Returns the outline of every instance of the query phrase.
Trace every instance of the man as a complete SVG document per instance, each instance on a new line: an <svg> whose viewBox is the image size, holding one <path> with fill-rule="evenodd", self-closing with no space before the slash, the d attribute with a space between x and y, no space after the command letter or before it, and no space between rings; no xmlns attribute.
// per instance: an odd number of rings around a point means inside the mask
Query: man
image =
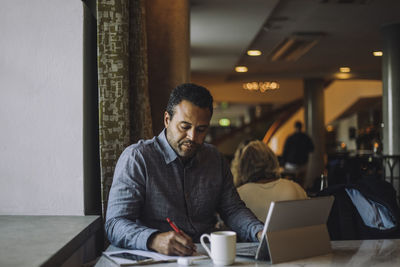
<svg viewBox="0 0 400 267"><path fill-rule="evenodd" d="M150 140L141 140L125 149L116 165L113 182L110 192L105 228L109 240L116 246L133 249L151 250L170 255L191 255L196 249L193 243L198 241L201 234L212 231L216 221L214 213L218 212L227 225L237 232L239 239L250 241L255 241L260 238L263 225L245 206L238 195L228 166L223 157L214 146L204 143L213 110L213 99L208 90L195 84L183 84L173 89L164 116L165 129L156 137ZM182 233L175 233L165 219L170 218L180 229Z"/></svg>
<svg viewBox="0 0 400 267"><path fill-rule="evenodd" d="M295 121L295 133L288 137L285 142L283 154L283 159L285 163L284 167L288 171L300 171L306 172L306 165L308 161L309 153L313 152L314 146L312 141L309 136L302 132L302 123L299 121Z"/></svg>

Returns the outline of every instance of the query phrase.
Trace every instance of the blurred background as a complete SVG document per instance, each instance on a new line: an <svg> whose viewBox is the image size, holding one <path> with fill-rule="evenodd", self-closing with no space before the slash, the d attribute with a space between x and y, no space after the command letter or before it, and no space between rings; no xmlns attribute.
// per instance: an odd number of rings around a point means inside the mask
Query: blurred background
<svg viewBox="0 0 400 267"><path fill-rule="evenodd" d="M192 81L205 86L211 90L216 102L211 128L207 141L213 143L230 159L240 141L253 138L264 140L277 155L281 156L285 139L294 131L293 123L299 119L306 125L305 129L311 136L324 159L324 169L343 157L358 157L372 164L376 160L375 156L383 151L383 130L384 126L382 108L383 84L382 80L384 69L382 61L384 40L384 28L399 21L400 2L388 0L379 1L369 0L303 0L239 1L190 0L191 70ZM323 124L323 133L313 132L313 122ZM318 102L318 107L312 111L310 107L310 102ZM314 96L317 90L323 91L319 96Z"/></svg>

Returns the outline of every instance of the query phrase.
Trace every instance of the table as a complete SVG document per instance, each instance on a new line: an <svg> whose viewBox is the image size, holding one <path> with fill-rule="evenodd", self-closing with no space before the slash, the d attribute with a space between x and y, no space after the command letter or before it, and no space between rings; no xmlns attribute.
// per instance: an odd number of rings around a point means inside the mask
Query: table
<svg viewBox="0 0 400 267"><path fill-rule="evenodd" d="M5 266L9 267L16 266L20 267L25 266L82 266L82 263L88 262L96 258L97 255L96 246L102 233L102 219L98 216L26 216L0 215L0 266Z"/></svg>
<svg viewBox="0 0 400 267"><path fill-rule="evenodd" d="M324 266L331 266L329 267L340 266L400 266L400 239L387 239L385 240L365 240L343 241L332 241L332 253L315 257L303 259L285 263L275 264L273 266L297 267ZM249 267L255 267L269 266L272 265L267 262L256 261L253 259L242 257L237 257L234 266ZM102 256L95 266L97 267L118 266L103 256ZM214 266L209 258L205 260L196 261L193 266ZM180 266L175 261L174 263L164 264L155 264L150 266ZM119 250L115 247L111 246L106 250ZM202 246L197 244L198 248Z"/></svg>

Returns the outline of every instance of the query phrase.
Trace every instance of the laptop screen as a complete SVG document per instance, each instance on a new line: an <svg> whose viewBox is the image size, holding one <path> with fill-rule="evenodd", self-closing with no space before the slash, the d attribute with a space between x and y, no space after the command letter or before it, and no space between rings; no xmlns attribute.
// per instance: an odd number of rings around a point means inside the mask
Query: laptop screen
<svg viewBox="0 0 400 267"><path fill-rule="evenodd" d="M291 252L286 250L291 246L286 244L286 249L280 249L288 239L296 240L292 244L300 244L306 240L298 240L297 235L300 239L302 235L313 235L314 232L320 236L315 241L315 246L321 246L317 249L309 248L314 250L314 252L306 251L302 254L302 250L297 248L301 253L294 251L290 257L303 257L300 255L308 256L309 254L322 253L328 250L330 247L329 237L326 228L326 224L334 198L332 196L324 197L312 198L304 200L293 200L272 202L267 215L262 235L262 240L257 246L247 250L242 247L237 250L237 256L253 256L257 260L271 260L273 263L274 254L278 255L275 258L282 261L282 254L280 250L284 250L287 254Z"/></svg>

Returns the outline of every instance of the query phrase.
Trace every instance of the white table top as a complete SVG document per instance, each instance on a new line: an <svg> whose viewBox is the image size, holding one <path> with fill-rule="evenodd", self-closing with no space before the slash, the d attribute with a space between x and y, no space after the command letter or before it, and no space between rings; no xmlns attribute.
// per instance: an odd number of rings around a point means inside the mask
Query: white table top
<svg viewBox="0 0 400 267"><path fill-rule="evenodd" d="M328 266L332 267L339 266L400 266L400 239L392 239L390 240L366 240L344 241L332 241L332 253L315 257L298 260L279 264L274 264L274 266L294 266L292 267ZM259 267L272 265L270 263L263 261L256 261L253 259L242 257L237 257L233 266L239 266L243 267L250 266L255 266ZM97 267L116 266L109 260L103 256L102 256L95 266ZM213 266L213 265L210 259L196 261L193 266ZM180 266L175 262L167 264L155 264L150 266ZM111 246L106 250L118 250L118 248Z"/></svg>

